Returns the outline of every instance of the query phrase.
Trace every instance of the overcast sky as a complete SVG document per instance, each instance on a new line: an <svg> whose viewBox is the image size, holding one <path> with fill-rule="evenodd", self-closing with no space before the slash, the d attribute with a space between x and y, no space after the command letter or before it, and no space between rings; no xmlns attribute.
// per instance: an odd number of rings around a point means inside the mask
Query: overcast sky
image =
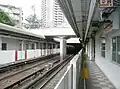
<svg viewBox="0 0 120 89"><path fill-rule="evenodd" d="M37 15L40 16L40 12L41 14L40 9L41 3L40 5L41 1L42 0L1 0L0 3L1 4L9 5L7 4L12 5L17 7L21 7L24 13L24 16L27 16L34 11L32 11L32 6L35 5Z"/></svg>
<svg viewBox="0 0 120 89"><path fill-rule="evenodd" d="M32 6L34 6L35 5L37 17L38 16L42 15L41 14L41 8L40 10L41 4L41 0L1 0L0 3L0 4L11 5L18 7L21 7L23 11L24 15L24 17L28 16L29 15L33 12L32 10ZM72 32L69 34L74 34L73 30L71 29L70 28L68 32ZM61 30L57 31L59 33L64 31L59 31ZM56 32L56 34L57 34L57 33Z"/></svg>

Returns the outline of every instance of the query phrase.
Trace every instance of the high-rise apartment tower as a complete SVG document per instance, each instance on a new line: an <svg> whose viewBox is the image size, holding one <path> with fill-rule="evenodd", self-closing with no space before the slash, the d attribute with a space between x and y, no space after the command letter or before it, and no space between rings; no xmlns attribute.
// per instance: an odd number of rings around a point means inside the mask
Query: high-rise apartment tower
<svg viewBox="0 0 120 89"><path fill-rule="evenodd" d="M58 2L56 1L58 0L42 0L41 7L41 12L42 26L43 28L50 27L62 27L63 25L63 24L67 23L66 19L62 11Z"/></svg>

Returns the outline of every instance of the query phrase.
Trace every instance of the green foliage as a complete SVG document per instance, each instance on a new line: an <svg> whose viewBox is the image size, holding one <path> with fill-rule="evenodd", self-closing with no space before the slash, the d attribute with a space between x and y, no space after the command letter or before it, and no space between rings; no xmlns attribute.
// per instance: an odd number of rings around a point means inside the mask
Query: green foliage
<svg viewBox="0 0 120 89"><path fill-rule="evenodd" d="M1 23L13 26L15 25L11 20L8 14L3 11L0 10L0 23Z"/></svg>

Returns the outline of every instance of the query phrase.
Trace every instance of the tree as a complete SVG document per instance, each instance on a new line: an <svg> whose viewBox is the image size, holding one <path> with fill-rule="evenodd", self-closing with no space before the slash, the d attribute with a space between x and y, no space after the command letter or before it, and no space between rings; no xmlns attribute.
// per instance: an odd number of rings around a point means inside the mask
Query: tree
<svg viewBox="0 0 120 89"><path fill-rule="evenodd" d="M15 25L12 21L9 15L5 12L1 10L0 11L0 23L1 23L13 26Z"/></svg>
<svg viewBox="0 0 120 89"><path fill-rule="evenodd" d="M41 26L41 20L39 20L37 16L36 15L36 14L28 16L25 20L29 23L28 24L27 28L32 29L40 28Z"/></svg>

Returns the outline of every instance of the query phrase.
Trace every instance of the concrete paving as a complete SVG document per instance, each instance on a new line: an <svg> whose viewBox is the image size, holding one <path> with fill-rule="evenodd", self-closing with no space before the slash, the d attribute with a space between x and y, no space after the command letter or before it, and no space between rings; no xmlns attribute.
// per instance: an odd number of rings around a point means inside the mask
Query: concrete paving
<svg viewBox="0 0 120 89"><path fill-rule="evenodd" d="M88 73L89 77L87 81L86 80L87 85L87 89L116 89L112 83L111 83L107 77L101 70L94 61L87 61Z"/></svg>

